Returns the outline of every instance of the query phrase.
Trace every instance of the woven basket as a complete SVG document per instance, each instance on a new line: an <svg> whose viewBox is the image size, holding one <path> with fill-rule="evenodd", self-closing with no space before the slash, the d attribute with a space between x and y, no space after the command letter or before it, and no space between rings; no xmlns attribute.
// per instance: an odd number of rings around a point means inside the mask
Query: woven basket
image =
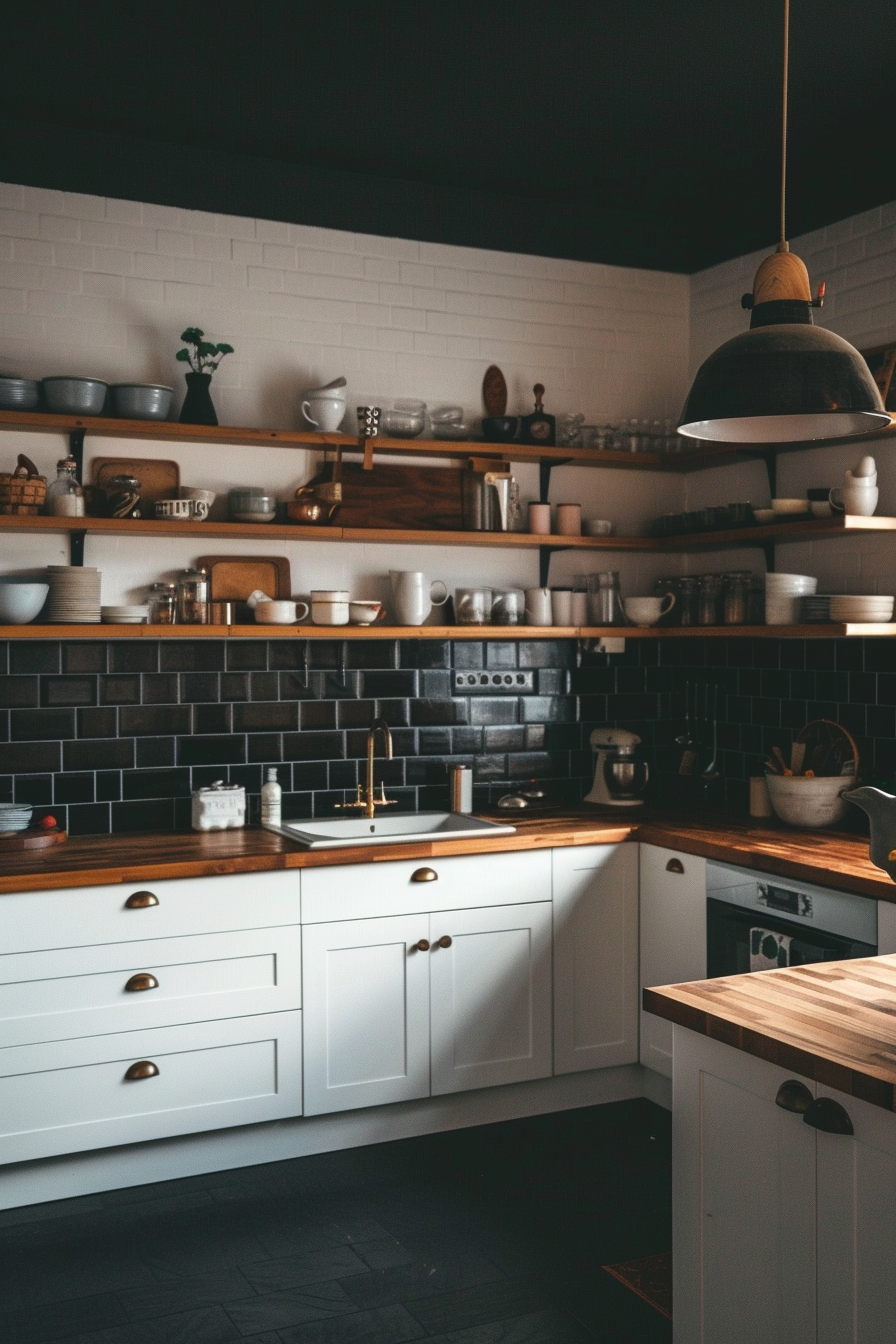
<svg viewBox="0 0 896 1344"><path fill-rule="evenodd" d="M11 473L0 473L0 515L37 515L42 509L47 495L47 479L39 474L33 463L23 455L19 455L16 469Z"/></svg>

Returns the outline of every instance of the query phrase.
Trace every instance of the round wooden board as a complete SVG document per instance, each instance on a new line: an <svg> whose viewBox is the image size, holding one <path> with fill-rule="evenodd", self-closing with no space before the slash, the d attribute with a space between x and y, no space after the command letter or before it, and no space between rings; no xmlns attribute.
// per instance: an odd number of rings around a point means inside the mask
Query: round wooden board
<svg viewBox="0 0 896 1344"><path fill-rule="evenodd" d="M482 392L484 406L489 417L503 417L506 411L507 399L507 387L503 373L497 366L493 365L488 367L483 379Z"/></svg>
<svg viewBox="0 0 896 1344"><path fill-rule="evenodd" d="M54 830L29 830L8 834L0 834L0 852L5 852L41 849L60 844L67 840L67 834L63 829Z"/></svg>

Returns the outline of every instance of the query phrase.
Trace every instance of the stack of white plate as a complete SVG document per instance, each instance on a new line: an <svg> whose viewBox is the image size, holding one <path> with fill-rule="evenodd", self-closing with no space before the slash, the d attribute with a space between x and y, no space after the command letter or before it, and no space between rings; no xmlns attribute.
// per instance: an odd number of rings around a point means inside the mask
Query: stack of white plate
<svg viewBox="0 0 896 1344"><path fill-rule="evenodd" d="M124 605L105 606L101 608L102 623L144 623L148 621L149 605Z"/></svg>
<svg viewBox="0 0 896 1344"><path fill-rule="evenodd" d="M31 805L0 803L0 834L13 833L27 829L31 819L33 809Z"/></svg>
<svg viewBox="0 0 896 1344"><path fill-rule="evenodd" d="M73 566L47 566L47 574L50 591L47 599L46 620L51 623L99 623L101 616L100 592L101 586L101 574L97 568Z"/></svg>
<svg viewBox="0 0 896 1344"><path fill-rule="evenodd" d="M816 593L818 581L816 577L773 572L766 575L765 623L773 625L798 624L801 612L801 598Z"/></svg>
<svg viewBox="0 0 896 1344"><path fill-rule="evenodd" d="M879 595L835 595L831 597L830 614L832 620L838 622L875 623L888 623L892 618L894 606L894 597Z"/></svg>

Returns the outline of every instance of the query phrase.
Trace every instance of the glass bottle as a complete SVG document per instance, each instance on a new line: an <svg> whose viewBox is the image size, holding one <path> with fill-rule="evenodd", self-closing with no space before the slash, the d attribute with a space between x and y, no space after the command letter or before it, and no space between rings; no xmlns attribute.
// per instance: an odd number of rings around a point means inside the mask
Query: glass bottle
<svg viewBox="0 0 896 1344"><path fill-rule="evenodd" d="M86 511L83 490L77 479L77 463L75 457L69 456L57 462L57 478L48 487L46 501L46 512L53 516L84 516Z"/></svg>
<svg viewBox="0 0 896 1344"><path fill-rule="evenodd" d="M177 619L180 624L207 624L209 619L209 590L208 577L205 570L186 569L181 572L177 582Z"/></svg>

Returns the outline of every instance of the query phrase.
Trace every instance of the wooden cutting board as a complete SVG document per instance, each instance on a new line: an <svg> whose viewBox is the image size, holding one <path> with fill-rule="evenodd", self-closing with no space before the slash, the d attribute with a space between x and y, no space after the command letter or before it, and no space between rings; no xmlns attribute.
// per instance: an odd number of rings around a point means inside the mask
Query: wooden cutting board
<svg viewBox="0 0 896 1344"><path fill-rule="evenodd" d="M461 530L463 526L462 489L463 469L374 464L373 470L365 471L360 464L344 462L342 466L342 505L332 522L338 526L352 528L388 528L442 530Z"/></svg>
<svg viewBox="0 0 896 1344"><path fill-rule="evenodd" d="M67 833L62 829L49 830L29 829L18 833L0 835L0 852L9 852L41 849L60 844L67 840Z"/></svg>
<svg viewBox="0 0 896 1344"><path fill-rule="evenodd" d="M210 555L198 557L196 568L205 569L209 576L212 601L244 601L257 588L273 599L287 599L291 597L290 561L287 557L263 556Z"/></svg>

